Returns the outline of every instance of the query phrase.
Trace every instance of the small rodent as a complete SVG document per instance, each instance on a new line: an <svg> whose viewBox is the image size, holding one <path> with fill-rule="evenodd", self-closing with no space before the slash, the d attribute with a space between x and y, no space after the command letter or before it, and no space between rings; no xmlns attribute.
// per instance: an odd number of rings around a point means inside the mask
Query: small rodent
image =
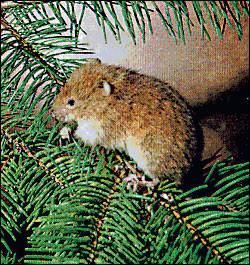
<svg viewBox="0 0 250 265"><path fill-rule="evenodd" d="M179 93L166 83L156 78L145 75L117 66L104 64L98 59L93 59L74 71L54 101L52 111L55 117L60 121L67 122L75 121L78 125L74 135L81 138L85 143L93 146L97 144L109 148L124 151L136 162L138 166L147 175L154 179L151 181L139 180L136 176L132 175L124 179L133 183L135 191L138 185L153 186L159 183L162 177L166 177L178 184L191 168L199 151L198 136L196 127L189 107Z"/></svg>

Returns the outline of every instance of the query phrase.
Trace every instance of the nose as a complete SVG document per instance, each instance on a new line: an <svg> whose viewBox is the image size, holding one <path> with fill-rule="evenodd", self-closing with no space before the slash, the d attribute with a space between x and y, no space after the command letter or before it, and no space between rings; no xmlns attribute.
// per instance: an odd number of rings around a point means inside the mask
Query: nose
<svg viewBox="0 0 250 265"><path fill-rule="evenodd" d="M63 107L59 108L57 112L62 115L65 115L69 113L69 110L66 108Z"/></svg>
<svg viewBox="0 0 250 265"><path fill-rule="evenodd" d="M51 109L51 115L52 117L60 120L64 120L69 114L69 110L67 108L60 106L55 108L54 105Z"/></svg>

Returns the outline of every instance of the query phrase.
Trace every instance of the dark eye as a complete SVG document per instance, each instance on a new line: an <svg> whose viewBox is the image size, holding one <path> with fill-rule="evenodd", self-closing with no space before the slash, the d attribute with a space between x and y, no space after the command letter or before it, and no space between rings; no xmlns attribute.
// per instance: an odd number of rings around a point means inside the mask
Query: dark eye
<svg viewBox="0 0 250 265"><path fill-rule="evenodd" d="M74 99L69 99L67 103L68 105L73 106L74 106L75 102Z"/></svg>

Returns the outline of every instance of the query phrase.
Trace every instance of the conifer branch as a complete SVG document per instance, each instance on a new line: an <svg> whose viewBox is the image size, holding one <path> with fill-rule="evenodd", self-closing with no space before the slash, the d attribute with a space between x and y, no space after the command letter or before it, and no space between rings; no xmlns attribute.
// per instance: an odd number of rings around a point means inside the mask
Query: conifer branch
<svg viewBox="0 0 250 265"><path fill-rule="evenodd" d="M206 247L209 252L210 248L216 257L217 256L219 261L224 264L225 262L228 264L232 264L233 262L232 260L222 256L225 256L217 250L217 248L212 245L206 237L195 228L192 224L187 221L185 217L182 216L180 212L177 211L177 207L175 207L165 198L164 194L160 196L164 199L164 201L160 201L160 204L167 208L167 209L171 210L173 214L180 224L184 224L189 230L192 235L193 233L193 237L194 241L199 240Z"/></svg>
<svg viewBox="0 0 250 265"><path fill-rule="evenodd" d="M46 165L41 162L34 154L32 154L28 147L25 145L21 138L18 138L14 139L4 130L6 129L2 129L2 134L6 136L8 139L9 143L15 147L17 153L21 153L24 152L27 156L31 158L42 168L43 168L46 173L50 175L52 179L60 185L62 189L65 189L66 187L54 174L54 173L49 170ZM8 158L7 161L1 168L2 173L4 169L4 167L8 162ZM69 196L71 197L74 195L70 193ZM14 153L15 152L11 152L12 156ZM11 159L10 155L9 158L10 159Z"/></svg>
<svg viewBox="0 0 250 265"><path fill-rule="evenodd" d="M1 15L1 23L4 28L5 26L5 29L12 33L12 34L20 44L24 52L28 54L30 56L43 67L47 71L51 78L56 80L56 81L59 85L63 85L64 83L62 78L56 73L55 72L53 68L43 59L42 55L43 54L39 52L23 39L21 35L10 25L9 24Z"/></svg>
<svg viewBox="0 0 250 265"><path fill-rule="evenodd" d="M107 196L106 201L103 202L102 217L99 219L96 230L96 238L93 242L92 253L90 256L90 263L93 263L97 256L96 248L98 243L98 239L101 233L103 223L106 216L107 211L112 199L112 196L115 192L118 186L125 174L124 170L116 179L113 186L110 191L108 197Z"/></svg>

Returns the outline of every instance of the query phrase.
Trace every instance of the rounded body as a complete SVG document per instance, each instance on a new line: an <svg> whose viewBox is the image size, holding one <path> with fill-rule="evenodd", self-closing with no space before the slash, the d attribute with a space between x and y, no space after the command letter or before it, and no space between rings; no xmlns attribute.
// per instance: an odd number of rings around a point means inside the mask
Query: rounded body
<svg viewBox="0 0 250 265"><path fill-rule="evenodd" d="M148 76L117 66L103 64L98 60L93 60L74 71L61 91L57 96L53 105L54 115L60 120L67 122L74 120L78 125L75 134L88 144L93 145L99 144L107 148L118 149L127 153L146 174L154 178L167 177L179 184L180 180L191 168L199 152L198 133L189 107L179 93L166 83L156 78Z"/></svg>

